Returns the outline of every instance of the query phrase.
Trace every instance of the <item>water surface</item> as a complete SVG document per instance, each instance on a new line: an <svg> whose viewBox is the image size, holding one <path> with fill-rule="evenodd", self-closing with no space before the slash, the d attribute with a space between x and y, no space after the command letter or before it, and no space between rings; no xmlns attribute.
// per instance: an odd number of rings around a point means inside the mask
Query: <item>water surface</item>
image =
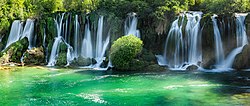
<svg viewBox="0 0 250 106"><path fill-rule="evenodd" d="M186 105L198 105L196 106L205 105L226 105L230 106L237 105L250 105L250 72L239 72L215 73L193 72L162 72L158 73L150 72L141 72L137 73L133 72L121 72L84 70L82 69L52 69L32 67L26 67L22 68L18 68L4 71L0 69L0 104L3 105L75 105L169 105L173 106Z"/></svg>

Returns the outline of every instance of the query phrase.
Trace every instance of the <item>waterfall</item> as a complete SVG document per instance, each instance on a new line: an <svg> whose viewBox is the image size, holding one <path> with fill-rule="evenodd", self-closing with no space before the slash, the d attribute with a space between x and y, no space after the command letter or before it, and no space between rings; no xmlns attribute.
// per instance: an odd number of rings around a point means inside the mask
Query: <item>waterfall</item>
<svg viewBox="0 0 250 106"><path fill-rule="evenodd" d="M56 37L52 47L52 51L51 52L49 61L47 66L55 66L56 62L57 62L56 59L58 56L59 50L59 46L62 41L62 40L61 36L57 37Z"/></svg>
<svg viewBox="0 0 250 106"><path fill-rule="evenodd" d="M214 31L214 37L215 45L216 51L215 49L216 55L215 53L216 59L216 64L217 64L221 63L224 59L224 51L222 42L220 33L219 28L217 24L217 20L216 17L218 17L218 16L214 14L211 18L212 18Z"/></svg>
<svg viewBox="0 0 250 106"><path fill-rule="evenodd" d="M12 24L11 30L9 35L7 43L5 47L5 49L11 45L13 43L19 40L22 35L23 28L22 24L24 24L19 20L15 20Z"/></svg>
<svg viewBox="0 0 250 106"><path fill-rule="evenodd" d="M229 53L229 54L225 59L220 62L221 63L216 64L217 67L215 68L220 69L228 69L232 68L233 63L236 56L240 53L241 53L245 45L249 44L248 43L246 31L246 27L244 21L245 23L245 19L248 14L239 13L241 14L235 13L236 21L236 35L237 47ZM217 47L216 48L217 50Z"/></svg>
<svg viewBox="0 0 250 106"><path fill-rule="evenodd" d="M93 43L92 41L90 29L89 20L87 19L88 20L85 26L85 36L83 40L82 47L82 56L86 58L95 58L95 59L97 63L90 66L88 67L95 68L100 68L101 65L105 59L105 53L108 47L110 40L110 34L106 35L106 39L103 33L104 22L104 17L102 16L100 16L98 22L98 27L96 37L96 39ZM93 45L91 44L95 44L95 48Z"/></svg>
<svg viewBox="0 0 250 106"><path fill-rule="evenodd" d="M87 19L87 23L85 25L85 29L84 38L82 44L82 51L81 56L85 58L93 58L94 57L93 52L92 40L91 36L90 25L88 17Z"/></svg>
<svg viewBox="0 0 250 106"><path fill-rule="evenodd" d="M23 37L27 37L29 42L29 47L27 48L31 49L34 45L33 46L34 40L33 42L34 32L34 20L30 19L27 19L24 29L23 27L23 23L19 20L15 20L12 24L11 30L9 35L7 43L5 49L13 43L19 40L25 38Z"/></svg>
<svg viewBox="0 0 250 106"><path fill-rule="evenodd" d="M67 65L66 66L70 65L70 64L73 60L75 57L74 51L72 47L72 45L71 47L68 43L64 43L67 45Z"/></svg>
<svg viewBox="0 0 250 106"><path fill-rule="evenodd" d="M79 55L79 51L80 53L79 49L81 49L78 47L80 47L78 42L80 39L79 35L80 37L79 31L80 33L80 25L78 21L78 15L75 15L75 24L74 22L75 27L74 40L74 55L76 56L73 56L77 58Z"/></svg>
<svg viewBox="0 0 250 106"><path fill-rule="evenodd" d="M124 27L125 35L130 35L131 34L139 38L141 37L140 34L140 32L137 28L138 18L136 17L136 13L129 13L127 19L126 18Z"/></svg>
<svg viewBox="0 0 250 106"><path fill-rule="evenodd" d="M198 66L199 62L203 61L202 60L201 43L201 32L200 23L202 12L188 12L181 14L172 24L168 34L167 37L164 49L164 53L161 55L156 55L159 66L160 65L168 66L170 68L174 70L181 70L186 69L189 65L194 65ZM182 28L184 24L184 19L187 18L187 21L185 29L185 36L183 36ZM179 22L180 20L180 24L179 26Z"/></svg>
<svg viewBox="0 0 250 106"><path fill-rule="evenodd" d="M29 47L27 48L31 49L33 46L33 44L34 40L33 42L34 32L34 20L28 19L27 19L23 32L21 38L22 39L25 37L27 37L29 42Z"/></svg>
<svg viewBox="0 0 250 106"><path fill-rule="evenodd" d="M186 36L188 40L187 44L186 44L187 46L185 47L187 47L185 51L187 51L188 59L187 63L192 64L197 64L197 62L201 62L202 60L202 53L201 49L202 51L201 44L202 46L201 41L201 33L199 33L200 31L200 22L202 13L200 12L196 12L192 14L188 13L186 15L188 22L187 20L186 31Z"/></svg>
<svg viewBox="0 0 250 106"><path fill-rule="evenodd" d="M103 39L103 18L105 17L101 16L100 17L98 23L97 37L96 46L96 52L95 59L97 62L95 65L95 67L99 67L98 68L102 65L101 64L105 59L104 55L105 57L105 52L109 44L110 39L110 35L108 32L108 37L107 35L106 39Z"/></svg>
<svg viewBox="0 0 250 106"><path fill-rule="evenodd" d="M62 29L63 21L65 13L63 13L62 16L59 17L57 21L57 19L54 19L55 23L56 23L57 35L55 38L55 40L53 44L50 56L49 61L47 66L54 66L56 64L56 60L58 56L60 43L62 42L62 35L61 37Z"/></svg>

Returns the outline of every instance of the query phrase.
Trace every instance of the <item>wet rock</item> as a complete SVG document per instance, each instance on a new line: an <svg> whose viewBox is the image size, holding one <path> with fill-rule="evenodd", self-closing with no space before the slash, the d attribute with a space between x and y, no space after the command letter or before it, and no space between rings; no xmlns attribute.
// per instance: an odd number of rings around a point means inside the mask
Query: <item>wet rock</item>
<svg viewBox="0 0 250 106"><path fill-rule="evenodd" d="M233 66L233 68L238 69L249 69L250 67L250 45L246 45L243 49L243 51L239 54L236 56Z"/></svg>
<svg viewBox="0 0 250 106"><path fill-rule="evenodd" d="M44 63L45 57L43 47L38 47L40 48L32 48L31 50L27 50L24 54L24 58L23 61L25 65L43 65Z"/></svg>
<svg viewBox="0 0 250 106"><path fill-rule="evenodd" d="M80 57L74 59L70 65L73 66L88 66L92 64L95 64L96 62L96 60L91 58L83 58L82 56L78 56Z"/></svg>
<svg viewBox="0 0 250 106"><path fill-rule="evenodd" d="M195 65L190 65L192 66L188 66L186 70L191 71L197 70L199 67Z"/></svg>

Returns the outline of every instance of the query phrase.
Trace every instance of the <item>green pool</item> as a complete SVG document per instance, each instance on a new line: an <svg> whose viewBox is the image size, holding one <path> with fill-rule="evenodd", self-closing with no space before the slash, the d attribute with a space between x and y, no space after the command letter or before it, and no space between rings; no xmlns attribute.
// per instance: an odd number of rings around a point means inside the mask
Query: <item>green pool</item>
<svg viewBox="0 0 250 106"><path fill-rule="evenodd" d="M128 72L124 73L108 71L106 72L102 71L98 71L78 69L75 70L71 69L52 69L33 67L26 67L22 68L18 68L4 71L0 69L0 105L61 105L116 105L162 105L175 106L192 105L201 106L220 105L218 106L250 105L250 72L238 72L216 73L192 72L162 72L158 73L144 72L137 73L133 72Z"/></svg>

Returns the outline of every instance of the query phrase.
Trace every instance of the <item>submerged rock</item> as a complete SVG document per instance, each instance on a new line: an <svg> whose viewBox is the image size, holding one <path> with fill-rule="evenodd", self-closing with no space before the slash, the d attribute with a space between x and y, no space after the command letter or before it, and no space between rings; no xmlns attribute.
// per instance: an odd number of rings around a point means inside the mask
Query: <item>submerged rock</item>
<svg viewBox="0 0 250 106"><path fill-rule="evenodd" d="M44 63L45 57L43 47L38 47L40 48L32 48L31 50L27 50L24 54L24 58L23 61L25 65L43 65Z"/></svg>

